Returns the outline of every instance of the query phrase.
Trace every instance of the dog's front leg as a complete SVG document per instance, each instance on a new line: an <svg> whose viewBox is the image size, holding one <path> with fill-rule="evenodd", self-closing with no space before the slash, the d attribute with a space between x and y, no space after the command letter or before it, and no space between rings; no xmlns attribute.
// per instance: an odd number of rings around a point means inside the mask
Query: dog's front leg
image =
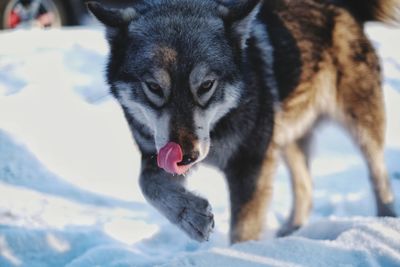
<svg viewBox="0 0 400 267"><path fill-rule="evenodd" d="M263 228L265 220L265 215L268 203L272 195L272 190L273 176L276 165L276 151L271 144L266 155L254 155L254 153L242 150L231 161L228 167L225 171L227 178L230 191L231 211L231 229L230 231L231 243L241 242L251 240L256 240L260 238Z"/></svg>
<svg viewBox="0 0 400 267"><path fill-rule="evenodd" d="M140 185L145 198L160 212L171 222L177 225L192 238L198 241L207 241L214 226L214 220L210 205L207 200L195 195L187 190L183 185L184 180L184 176L180 175L173 175L166 172L158 167L155 159L142 157L142 169L140 179Z"/></svg>

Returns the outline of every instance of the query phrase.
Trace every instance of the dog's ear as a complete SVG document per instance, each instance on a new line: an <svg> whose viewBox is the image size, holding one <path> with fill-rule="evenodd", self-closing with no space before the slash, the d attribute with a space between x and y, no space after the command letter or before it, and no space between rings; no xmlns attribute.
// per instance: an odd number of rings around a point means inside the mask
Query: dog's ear
<svg viewBox="0 0 400 267"><path fill-rule="evenodd" d="M87 7L96 18L105 25L110 27L117 28L127 25L138 17L138 14L134 8L130 7L122 9L112 8L105 7L97 2L92 1L86 3Z"/></svg>
<svg viewBox="0 0 400 267"><path fill-rule="evenodd" d="M242 49L246 46L246 42L250 35L251 27L252 23L255 19L262 1L263 0L216 0L219 5L218 10L219 14L228 25L229 25L234 36L240 43Z"/></svg>

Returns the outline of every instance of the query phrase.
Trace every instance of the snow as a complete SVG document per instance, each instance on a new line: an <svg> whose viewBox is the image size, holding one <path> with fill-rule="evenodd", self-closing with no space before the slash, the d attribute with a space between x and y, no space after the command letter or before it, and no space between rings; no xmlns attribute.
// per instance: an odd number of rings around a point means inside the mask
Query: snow
<svg viewBox="0 0 400 267"><path fill-rule="evenodd" d="M80 27L47 31L23 30L0 33L0 266L46 267L131 266L386 266L400 266L400 218L374 218L375 207L365 165L356 148L345 133L335 125L323 126L317 134L312 169L314 184L314 207L309 223L293 235L285 238L273 238L274 234L288 215L292 200L287 171L282 165L278 169L273 200L267 218L268 229L261 240L229 246L227 236L229 225L228 195L222 175L216 170L202 166L188 179L190 188L210 200L215 216L216 228L209 242L198 244L168 222L144 201L137 183L140 157L120 109L108 93L103 71L108 48L101 27ZM395 194L400 199L400 61L400 30L371 24L367 29L383 61L385 84L384 89L388 119L385 157ZM400 200L395 209L400 213Z"/></svg>
<svg viewBox="0 0 400 267"><path fill-rule="evenodd" d="M214 247L209 251L199 253L180 258L162 266L194 266L198 267L203 266L217 266L286 266L290 267L307 266L400 266L400 227L397 219L381 219L383 220L353 218L354 219L336 219L322 220L301 230L293 236L266 242L251 242L235 245L229 248Z"/></svg>

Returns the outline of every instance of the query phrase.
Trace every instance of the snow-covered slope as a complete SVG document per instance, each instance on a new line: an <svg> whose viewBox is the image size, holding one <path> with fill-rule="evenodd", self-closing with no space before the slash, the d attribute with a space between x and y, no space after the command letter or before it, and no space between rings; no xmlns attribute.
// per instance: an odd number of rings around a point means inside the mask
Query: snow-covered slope
<svg viewBox="0 0 400 267"><path fill-rule="evenodd" d="M198 267L219 266L228 266L232 267L241 266L253 267L260 266L285 266L289 267L312 266L400 266L400 226L397 219L381 219L383 220L353 218L354 219L339 219L321 220L304 228L293 236L272 241L250 242L233 246L229 248L216 247L209 250L192 255L186 255L161 266L174 266L185 267L194 266Z"/></svg>
<svg viewBox="0 0 400 267"><path fill-rule="evenodd" d="M373 217L375 209L364 163L347 136L339 129L331 125L322 128L317 135L312 169L314 180L314 208L309 224L290 237L277 239L272 236L288 215L291 199L286 170L282 166L278 169L273 201L267 219L268 229L263 240L230 246L227 241L229 221L228 197L223 178L218 171L202 166L189 179L189 187L210 200L215 214L216 228L209 242L200 244L191 240L162 217L145 202L138 187L139 156L119 107L108 94L103 75L107 46L101 28L74 28L61 30L1 32L0 37L0 266L46 267L131 266L383 266L400 266L400 219L380 219ZM396 196L400 200L400 89L400 30L385 28L379 25L369 25L368 31L382 58L385 74L385 95L388 117L386 160ZM400 201L395 206L400 214Z"/></svg>

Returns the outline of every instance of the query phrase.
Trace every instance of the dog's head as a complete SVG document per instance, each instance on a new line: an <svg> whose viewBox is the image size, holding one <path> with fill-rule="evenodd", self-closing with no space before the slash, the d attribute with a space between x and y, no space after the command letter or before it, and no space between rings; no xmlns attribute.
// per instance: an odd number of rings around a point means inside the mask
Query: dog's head
<svg viewBox="0 0 400 267"><path fill-rule="evenodd" d="M236 0L231 1L203 0L138 0L128 8L120 9L106 8L97 3L88 3L89 10L107 27L107 37L110 44L110 55L108 67L108 81L117 100L132 117L154 137L153 149L158 153L158 165L170 173L183 174L194 164L204 159L210 150L210 133L219 121L232 109L237 106L243 93L243 80L240 69L241 56L250 32L249 27L258 7L259 0Z"/></svg>

